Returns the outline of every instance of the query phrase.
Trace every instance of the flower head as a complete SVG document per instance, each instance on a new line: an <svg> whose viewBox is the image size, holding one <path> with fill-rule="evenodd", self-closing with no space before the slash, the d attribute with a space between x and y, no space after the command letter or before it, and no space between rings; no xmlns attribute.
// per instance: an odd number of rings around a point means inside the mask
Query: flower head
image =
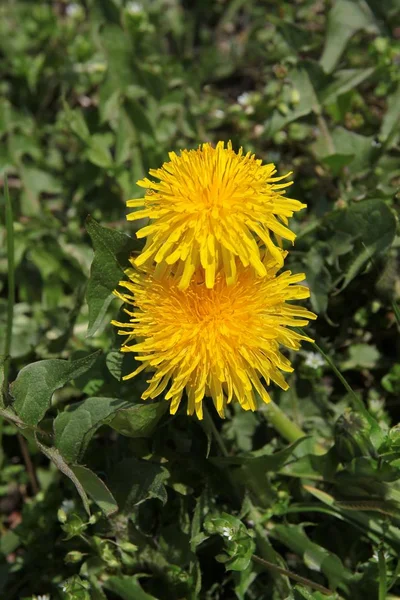
<svg viewBox="0 0 400 600"><path fill-rule="evenodd" d="M134 308L124 309L129 316L128 323L112 321L119 329L119 334L128 336L120 349L124 352L133 352L141 365L124 379L129 379L146 369L155 371L148 381L149 386L142 396L143 400L157 397L171 384L165 396L170 402L170 412L174 414L177 410L185 389L188 397L187 414L196 414L200 420L203 414L202 405L204 396L211 396L219 415L223 418L226 405L232 401L238 401L245 410L254 410L258 407L255 391L264 402L269 402L270 398L264 386L274 382L286 390L288 386L281 372L293 372L290 362L280 351L280 345L298 351L301 340L311 340L288 328L292 326L303 326L317 316L302 307L291 305L287 301L308 298L309 289L297 283L304 279L304 274L292 275L290 270L276 276L277 266L268 254L263 260L266 271L264 279L257 276L252 269L237 263L237 281L229 287L222 272L217 274L212 290L205 285L202 271L198 269L187 290L180 289L178 275L157 277L152 272L140 272L135 269L128 269L129 281L121 281L124 292L115 291L115 295Z"/></svg>
<svg viewBox="0 0 400 600"><path fill-rule="evenodd" d="M241 147L237 154L229 141L226 148L220 141L215 148L206 142L196 150L183 150L179 156L173 152L169 153L170 160L159 169L151 169L149 174L160 181L155 182L147 178L138 181L138 185L147 189L145 198L129 200L126 206L139 209L129 214L128 220L150 218L149 224L136 232L139 238L147 238L144 250L136 260L136 266L156 264L158 272L169 273L177 267L180 273L179 288L186 289L200 266L204 271L206 288L214 287L218 270L223 267L228 285L234 284L237 278L237 256L244 267L251 266L259 276L266 277L267 271L262 259L260 245L264 245L279 266L283 265L282 253L271 238L271 234L294 242L295 235L287 226L289 217L306 206L298 201L284 196L284 190L291 182L280 182L288 176L275 177L276 170L273 164L262 165L262 161L250 153L244 154Z"/></svg>

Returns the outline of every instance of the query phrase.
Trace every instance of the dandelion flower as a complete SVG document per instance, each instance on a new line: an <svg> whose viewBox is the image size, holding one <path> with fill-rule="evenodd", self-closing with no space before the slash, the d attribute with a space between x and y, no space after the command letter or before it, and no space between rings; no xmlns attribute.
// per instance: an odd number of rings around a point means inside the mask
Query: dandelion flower
<svg viewBox="0 0 400 600"><path fill-rule="evenodd" d="M286 391L288 386L281 372L293 372L290 362L280 351L281 346L294 350L299 350L301 340L313 341L288 328L292 326L303 326L317 317L305 308L287 302L309 297L309 288L299 284L304 278L304 274L291 274L290 270L277 275L277 266L269 254L262 259L266 270L265 278L257 277L253 269L237 263L237 280L229 287L222 271L217 274L214 287L210 289L205 284L203 271L199 268L186 291L180 288L178 275L155 278L152 272L141 272L134 268L126 270L130 280L119 282L125 290L113 292L129 306L124 308L129 318L128 323L112 321L119 329L119 334L128 336L120 349L124 352L132 352L141 364L136 370L123 378L128 380L144 370L154 372L148 380L149 386L142 395L142 399L155 398L164 392L170 383L165 399L170 401L170 411L173 415L178 409L184 390L187 396L187 413L202 419L204 396L210 396L220 416L224 417L225 406L233 401L239 402L244 410L257 410L257 394L265 403L271 400L265 388L273 381Z"/></svg>
<svg viewBox="0 0 400 600"><path fill-rule="evenodd" d="M170 161L163 164L162 168L149 170L150 175L159 181L155 182L147 178L137 181L138 185L147 189L144 198L128 200L127 207L139 209L127 215L128 220L150 219L149 224L139 230L136 235L140 238L147 238L144 250L136 260L136 266L157 264L156 276L176 270L176 264L181 265L180 288L186 289L200 266L205 272L205 284L207 288L213 288L219 268L224 268L228 285L235 283L237 276L237 256L244 267L251 266L259 276L266 277L267 271L260 254L260 244L264 245L279 266L283 265L282 254L270 235L294 241L295 235L287 226L289 217L295 212L305 207L301 202L285 197L285 190L292 182L282 182L289 174L277 177L274 164L264 164L251 153L243 154L242 147L236 154L230 141L225 148L223 142L219 142L215 148L206 142L196 150L183 150L179 156L172 151L169 155Z"/></svg>

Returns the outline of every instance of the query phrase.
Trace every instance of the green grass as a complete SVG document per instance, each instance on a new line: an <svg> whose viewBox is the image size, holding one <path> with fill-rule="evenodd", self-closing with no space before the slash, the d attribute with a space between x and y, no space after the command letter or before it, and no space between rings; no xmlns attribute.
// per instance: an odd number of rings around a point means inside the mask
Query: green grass
<svg viewBox="0 0 400 600"><path fill-rule="evenodd" d="M62 600L194 600L400 599L400 487L399 242L398 229L400 170L400 10L397 0L286 1L91 0L84 3L2 1L0 5L0 327L1 364L0 483L0 597L15 600L47 596ZM298 237L285 262L293 272L305 272L311 292L310 307L319 317L306 331L316 341L291 357L295 368L288 392L269 386L274 403L249 414L233 405L223 422L210 406L203 423L186 416L184 406L174 417L167 413L167 402L140 403L147 375L124 382L121 376L133 370L133 358L121 354L111 319L118 318L119 305L110 295L128 264L129 253L140 250L133 225L126 221L125 201L143 193L135 182L168 159L168 152L224 140L277 165L279 174L294 171L290 195L308 205L291 222Z"/></svg>

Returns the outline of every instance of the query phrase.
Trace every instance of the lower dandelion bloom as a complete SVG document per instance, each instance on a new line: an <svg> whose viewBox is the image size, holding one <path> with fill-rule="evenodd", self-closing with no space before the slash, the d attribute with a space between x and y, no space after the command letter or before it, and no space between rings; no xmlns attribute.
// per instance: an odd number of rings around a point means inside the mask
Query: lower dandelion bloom
<svg viewBox="0 0 400 600"><path fill-rule="evenodd" d="M257 394L266 404L271 400L264 386L273 381L285 390L289 387L280 371L292 372L291 362L279 351L281 346L298 351L302 340L313 341L288 328L292 326L305 326L315 315L303 307L290 304L286 301L309 298L309 288L298 284L306 276L286 271L278 275L276 263L270 258L262 260L267 272L266 278L257 277L252 269L237 263L237 281L229 287L223 273L217 273L214 287L210 289L205 285L203 272L198 271L186 290L179 289L179 276L155 278L153 273L128 269L129 281L119 282L126 291L113 293L134 309L124 308L129 317L129 322L111 322L119 328L119 334L128 336L120 349L124 352L133 352L141 365L123 379L129 379L146 369L156 371L148 381L150 387L142 394L143 399L156 398L171 384L165 396L170 402L170 413L175 414L185 390L188 398L187 413L203 419L203 396L211 396L218 414L223 418L226 405L237 400L244 410L257 410Z"/></svg>
<svg viewBox="0 0 400 600"><path fill-rule="evenodd" d="M185 290L199 268L204 270L206 287L213 288L218 270L224 269L228 285L236 281L237 257L243 266L251 266L260 277L266 276L266 270L260 255L260 243L264 244L279 265L283 267L282 256L274 241L283 238L293 242L296 235L287 227L288 219L306 205L285 195L286 188L292 183L284 180L290 175L276 176L275 164L264 164L249 152L245 155L241 147L236 154L229 141L226 148L223 142L219 142L214 149L209 143L204 143L196 150L183 150L180 155L170 152L170 161L163 164L162 168L150 170L150 174L157 182L146 178L137 182L139 186L146 188L145 198L128 200L127 207L139 209L127 215L128 221L149 218L149 223L137 232L137 237L146 239L146 245L135 261L138 267L155 263L159 271L166 272L180 268L180 287Z"/></svg>

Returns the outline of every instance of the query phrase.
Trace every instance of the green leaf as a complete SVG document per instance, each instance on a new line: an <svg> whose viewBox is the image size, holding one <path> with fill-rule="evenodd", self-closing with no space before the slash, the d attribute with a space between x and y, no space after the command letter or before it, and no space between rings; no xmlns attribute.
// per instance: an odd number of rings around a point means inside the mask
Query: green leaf
<svg viewBox="0 0 400 600"><path fill-rule="evenodd" d="M354 577L350 570L346 569L338 556L318 544L311 541L303 530L302 526L292 525L275 525L271 531L271 535L303 558L304 562L309 569L321 572L328 578L329 586L334 588L338 586L348 594L348 585Z"/></svg>
<svg viewBox="0 0 400 600"><path fill-rule="evenodd" d="M324 70L329 73L333 71L351 37L359 30L369 28L375 30L374 21L373 17L366 6L356 0L337 0L333 5L328 16L328 27L323 54L320 60L320 63Z"/></svg>
<svg viewBox="0 0 400 600"><path fill-rule="evenodd" d="M74 462L82 458L91 439L98 428L104 424L110 422L114 417L116 412L125 406L129 406L129 402L113 398L96 397L92 397L75 404L68 409L58 415L53 424L55 437L54 440L55 445L67 461Z"/></svg>
<svg viewBox="0 0 400 600"><path fill-rule="evenodd" d="M396 220L392 212L382 200L376 199L370 199L351 205L348 209L336 211L329 216L329 225L335 233L339 231L353 236L356 255L350 264L345 275L340 291L344 289L376 254L384 251L392 244L396 231Z"/></svg>
<svg viewBox="0 0 400 600"><path fill-rule="evenodd" d="M123 435L134 438L138 438L149 437L153 432L157 424L168 409L168 403L163 401L151 404L138 404L120 409L109 424L111 427Z"/></svg>
<svg viewBox="0 0 400 600"><path fill-rule="evenodd" d="M323 157L322 161L332 172L335 176L339 175L343 168L352 162L354 155L352 154L344 154L336 153Z"/></svg>
<svg viewBox="0 0 400 600"><path fill-rule="evenodd" d="M128 85L136 83L137 68L134 59L135 53L133 50L132 45L128 36L118 25L107 25L102 30L100 39L107 59L108 67L108 71L107 75L113 83L114 89L125 89Z"/></svg>
<svg viewBox="0 0 400 600"><path fill-rule="evenodd" d="M22 211L25 216L33 216L38 214L40 210L39 196L44 192L53 194L61 191L61 186L60 181L51 174L35 167L21 164L19 168L19 172L24 186L24 193L21 200Z"/></svg>
<svg viewBox="0 0 400 600"><path fill-rule="evenodd" d="M313 145L313 151L320 160L327 161L328 167L332 161L334 167L341 167L341 164L334 164L339 161L344 162L348 170L352 174L357 174L370 168L370 162L375 150L373 145L374 139L372 136L364 136L345 129L341 127L337 127L331 134L331 143L336 152L332 153L326 143L326 139L321 136Z"/></svg>
<svg viewBox="0 0 400 600"><path fill-rule="evenodd" d="M126 512L131 511L133 506L136 506L152 498L158 498L164 505L167 500L167 494L164 483L169 477L169 473L164 467L157 463L141 460L134 458L128 458L116 465L113 470L110 486L114 491L119 506Z"/></svg>
<svg viewBox="0 0 400 600"><path fill-rule="evenodd" d="M132 576L113 576L108 578L104 584L104 588L116 594L124 600L158 600L155 597L144 592L138 581L138 575Z"/></svg>
<svg viewBox="0 0 400 600"><path fill-rule="evenodd" d="M149 119L144 110L137 100L131 99L126 99L124 105L126 113L135 128L138 132L147 134L150 138L155 139L155 133L152 125Z"/></svg>
<svg viewBox="0 0 400 600"><path fill-rule="evenodd" d="M90 139L90 132L81 109L72 110L67 103L64 103L64 110L66 114L69 126L74 133L85 143L89 143Z"/></svg>
<svg viewBox="0 0 400 600"><path fill-rule="evenodd" d="M0 554L5 557L14 552L21 544L21 540L19 536L12 530L8 530L1 535L0 542Z"/></svg>
<svg viewBox="0 0 400 600"><path fill-rule="evenodd" d="M22 420L29 425L35 425L39 423L50 406L52 394L62 387L69 381L79 376L91 368L102 351L97 351L81 359L70 361L55 359L44 360L29 364L19 372L17 378L10 386L11 395L14 399L13 408Z"/></svg>
<svg viewBox="0 0 400 600"><path fill-rule="evenodd" d="M322 104L327 105L335 101L340 96L353 89L373 75L376 70L374 66L369 68L361 69L343 69L335 73L333 82L322 89L319 97Z"/></svg>
<svg viewBox="0 0 400 600"><path fill-rule="evenodd" d="M271 454L269 446L242 456L222 457L212 458L211 462L222 467L229 465L242 465L257 473L257 480L262 487L263 483L260 478L260 474L266 475L272 472L280 471L292 458L297 448L304 445L308 445L310 439L308 436L299 439L282 450ZM242 477L241 473L238 477Z"/></svg>
<svg viewBox="0 0 400 600"><path fill-rule="evenodd" d="M296 585L293 591L294 595L293 599L296 600L337 600L338 598L337 594L330 595L324 594L318 591L311 592L306 588Z"/></svg>
<svg viewBox="0 0 400 600"><path fill-rule="evenodd" d="M380 354L376 347L363 343L359 344L354 344L349 347L349 357L342 363L341 368L344 370L358 368L356 367L371 369L375 367L380 357Z"/></svg>
<svg viewBox="0 0 400 600"><path fill-rule="evenodd" d="M300 68L290 72L290 78L292 85L292 89L298 90L299 98L299 103L292 109L288 110L284 115L274 110L273 116L267 125L267 130L268 136L272 136L277 132L288 124L308 114L314 110L318 110L319 102L314 88L306 68ZM288 94L287 103L289 107L290 93L288 90Z"/></svg>
<svg viewBox="0 0 400 600"><path fill-rule="evenodd" d="M113 298L113 292L124 275L124 269L128 267L128 257L137 246L137 242L125 234L108 228L103 227L92 218L88 217L86 227L93 244L95 253L88 284L86 297L89 308L89 320L87 336L92 336L101 324L110 303Z"/></svg>
<svg viewBox="0 0 400 600"><path fill-rule="evenodd" d="M107 169L113 167L113 160L110 149L110 140L108 135L100 134L95 134L90 138L90 142L89 147L86 152L86 155L89 161L97 166Z"/></svg>
<svg viewBox="0 0 400 600"><path fill-rule="evenodd" d="M219 516L208 515L205 520L204 525L205 530L209 535L217 534L223 537L226 555L218 556L217 559L225 564L226 569L237 571L244 571L249 565L255 550L255 542L246 527L238 518L223 512Z"/></svg>
<svg viewBox="0 0 400 600"><path fill-rule="evenodd" d="M306 279L311 291L311 301L312 309L318 314L325 314L328 306L328 295L330 291L332 283L332 280L330 272L324 263L324 257L317 244L316 246L312 246L305 259L305 267Z"/></svg>
<svg viewBox="0 0 400 600"><path fill-rule="evenodd" d="M400 130L400 84L393 94L389 96L388 101L387 110L383 118L379 137L380 141L385 142L387 148L391 146L395 136Z"/></svg>
<svg viewBox="0 0 400 600"><path fill-rule="evenodd" d="M93 472L89 469L85 467L77 465L75 465L70 468L77 478L85 491L100 508L107 517L118 511L118 506L111 492L100 478Z"/></svg>

